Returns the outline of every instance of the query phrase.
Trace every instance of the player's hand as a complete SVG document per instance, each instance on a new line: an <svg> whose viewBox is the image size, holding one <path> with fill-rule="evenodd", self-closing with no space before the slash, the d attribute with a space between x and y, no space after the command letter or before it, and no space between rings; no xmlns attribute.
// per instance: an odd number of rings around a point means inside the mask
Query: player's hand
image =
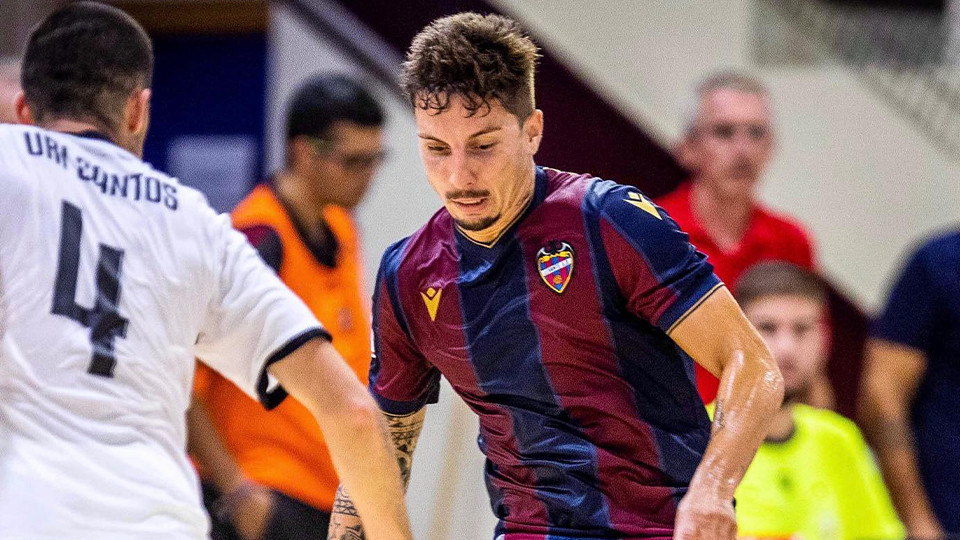
<svg viewBox="0 0 960 540"><path fill-rule="evenodd" d="M243 540L261 540L272 515L275 502L274 494L267 488L251 482L247 482L242 489L242 491L235 494L229 512L231 522Z"/></svg>
<svg viewBox="0 0 960 540"><path fill-rule="evenodd" d="M735 513L732 501L706 496L700 496L691 491L681 500L678 509L673 540L735 540L737 531Z"/></svg>

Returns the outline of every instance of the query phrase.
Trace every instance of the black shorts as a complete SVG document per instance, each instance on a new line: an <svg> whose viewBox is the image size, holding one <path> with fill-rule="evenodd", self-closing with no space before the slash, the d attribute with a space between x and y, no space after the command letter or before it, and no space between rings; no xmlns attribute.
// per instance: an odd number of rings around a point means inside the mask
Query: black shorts
<svg viewBox="0 0 960 540"><path fill-rule="evenodd" d="M326 540L329 524L330 514L272 489L275 503L263 536L260 540ZM205 484L203 488L204 503L211 518L211 540L243 540L230 523L219 521L211 507L220 495L215 488Z"/></svg>

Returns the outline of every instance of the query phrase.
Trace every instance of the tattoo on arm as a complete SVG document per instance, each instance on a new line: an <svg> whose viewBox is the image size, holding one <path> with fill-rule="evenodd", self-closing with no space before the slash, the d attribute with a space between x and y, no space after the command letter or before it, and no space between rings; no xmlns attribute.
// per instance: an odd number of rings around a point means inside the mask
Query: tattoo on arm
<svg viewBox="0 0 960 540"><path fill-rule="evenodd" d="M346 492L345 488L341 484L337 491L332 513L336 514L359 517L356 509Z"/></svg>
<svg viewBox="0 0 960 540"><path fill-rule="evenodd" d="M338 523L334 523L329 532L328 540L365 540L365 536L361 525L353 526L348 526Z"/></svg>
<svg viewBox="0 0 960 540"><path fill-rule="evenodd" d="M404 488L406 488L410 478L413 454L423 425L423 414L415 413L416 414L401 417L388 415L386 417L388 427L394 446Z"/></svg>
<svg viewBox="0 0 960 540"><path fill-rule="evenodd" d="M413 455L423 424L425 413L423 409L417 412L406 416L384 415L395 449L404 489L406 489L410 477ZM337 492L331 515L331 524L327 540L365 540L362 525L358 524L359 515L345 488L341 485Z"/></svg>
<svg viewBox="0 0 960 540"><path fill-rule="evenodd" d="M716 433L722 430L725 426L724 421L724 415L723 400L718 399L716 403L714 416L713 429L713 433Z"/></svg>

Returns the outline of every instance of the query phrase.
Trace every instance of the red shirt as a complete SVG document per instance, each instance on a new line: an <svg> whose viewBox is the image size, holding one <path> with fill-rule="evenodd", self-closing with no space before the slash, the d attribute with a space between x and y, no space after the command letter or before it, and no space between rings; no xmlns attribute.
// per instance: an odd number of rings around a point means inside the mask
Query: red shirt
<svg viewBox="0 0 960 540"><path fill-rule="evenodd" d="M687 182L674 191L657 201L689 236L690 242L708 257L718 277L732 289L741 275L754 264L764 260L782 260L791 262L805 268L814 269L814 257L810 236L800 224L787 217L773 213L761 205L755 203L750 218L750 223L738 247L733 251L722 251L694 215L691 202L691 183ZM716 398L719 380L697 364L697 382L699 391L705 403L710 403Z"/></svg>

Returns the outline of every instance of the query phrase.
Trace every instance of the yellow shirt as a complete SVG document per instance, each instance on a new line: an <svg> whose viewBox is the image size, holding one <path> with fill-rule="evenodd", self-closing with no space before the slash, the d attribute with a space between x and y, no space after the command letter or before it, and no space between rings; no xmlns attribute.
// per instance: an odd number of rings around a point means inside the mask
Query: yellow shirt
<svg viewBox="0 0 960 540"><path fill-rule="evenodd" d="M736 493L739 536L775 538L801 538L805 540L902 539L906 532L897 517L873 457L854 422L831 411L818 409L803 405L792 406L795 424L795 433L785 442L763 443Z"/></svg>

